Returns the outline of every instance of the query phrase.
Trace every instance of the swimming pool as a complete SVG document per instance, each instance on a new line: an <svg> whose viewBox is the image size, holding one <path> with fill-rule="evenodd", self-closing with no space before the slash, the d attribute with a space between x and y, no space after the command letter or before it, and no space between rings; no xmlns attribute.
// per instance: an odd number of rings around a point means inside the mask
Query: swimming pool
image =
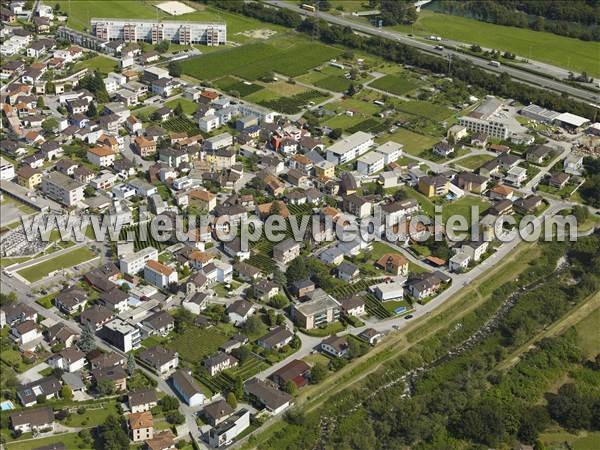
<svg viewBox="0 0 600 450"><path fill-rule="evenodd" d="M15 409L15 407L12 401L8 400L0 403L0 410L5 411L7 411Z"/></svg>

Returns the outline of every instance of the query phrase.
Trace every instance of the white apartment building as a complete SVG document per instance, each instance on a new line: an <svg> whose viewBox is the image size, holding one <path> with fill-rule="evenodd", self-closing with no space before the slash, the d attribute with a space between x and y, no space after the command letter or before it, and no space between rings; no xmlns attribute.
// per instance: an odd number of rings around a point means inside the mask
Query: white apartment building
<svg viewBox="0 0 600 450"><path fill-rule="evenodd" d="M120 40L127 42L145 41L154 44L164 40L184 45L197 44L204 44L210 46L225 45L227 41L227 26L223 23L207 23L180 21L160 21L134 19L93 18L90 20L93 34L98 38L105 41Z"/></svg>
<svg viewBox="0 0 600 450"><path fill-rule="evenodd" d="M43 177L42 182L42 192L50 198L66 206L72 206L80 202L84 199L84 189L85 185L59 172L52 172L47 176Z"/></svg>
<svg viewBox="0 0 600 450"><path fill-rule="evenodd" d="M385 163L385 156L379 152L373 151L360 157L357 161L357 169L360 174L369 176L379 171L383 170Z"/></svg>
<svg viewBox="0 0 600 450"><path fill-rule="evenodd" d="M158 250L150 246L137 252L124 255L120 258L120 270L121 272L133 275L137 274L143 270L147 262L151 260L158 260Z"/></svg>
<svg viewBox="0 0 600 450"><path fill-rule="evenodd" d="M167 288L172 283L176 283L178 280L178 276L177 271L155 260L151 260L146 263L144 270L144 277L145 281L159 288Z"/></svg>
<svg viewBox="0 0 600 450"><path fill-rule="evenodd" d="M389 141L381 145L374 150L384 156L384 164L386 165L396 161L402 156L403 151L403 145L392 141Z"/></svg>
<svg viewBox="0 0 600 450"><path fill-rule="evenodd" d="M374 142L374 137L369 133L360 131L340 140L327 149L327 160L336 164L343 164L365 154Z"/></svg>
<svg viewBox="0 0 600 450"><path fill-rule="evenodd" d="M14 179L15 175L14 165L8 161L1 157L0 158L0 180L9 180Z"/></svg>
<svg viewBox="0 0 600 450"><path fill-rule="evenodd" d="M220 120L218 116L212 115L208 115L199 119L199 127L201 131L208 133L220 127Z"/></svg>

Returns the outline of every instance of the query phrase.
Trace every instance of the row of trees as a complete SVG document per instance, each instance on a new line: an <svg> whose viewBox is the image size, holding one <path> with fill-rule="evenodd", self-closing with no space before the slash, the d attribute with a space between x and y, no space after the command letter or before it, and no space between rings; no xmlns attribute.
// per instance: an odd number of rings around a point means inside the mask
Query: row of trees
<svg viewBox="0 0 600 450"><path fill-rule="evenodd" d="M501 25L532 29L538 31L547 31L552 33L581 39L587 41L600 41L600 29L598 25L600 18L600 7L597 2L582 0L559 1L551 0L526 0L522 1L506 0L482 1L466 0L441 0L437 5L440 10L448 13L472 18Z"/></svg>

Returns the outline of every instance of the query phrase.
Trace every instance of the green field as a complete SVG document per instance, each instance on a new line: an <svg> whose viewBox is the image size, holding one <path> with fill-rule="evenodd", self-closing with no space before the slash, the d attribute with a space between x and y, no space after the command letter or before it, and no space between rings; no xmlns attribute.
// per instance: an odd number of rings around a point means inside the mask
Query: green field
<svg viewBox="0 0 600 450"><path fill-rule="evenodd" d="M470 226L471 212L471 206L479 206L479 218L483 217L484 211L488 209L490 205L489 202L478 196L470 195L465 195L465 196L452 202L442 205L442 213L443 221L446 222L449 217L453 215L458 215L466 218Z"/></svg>
<svg viewBox="0 0 600 450"><path fill-rule="evenodd" d="M180 98L165 102L165 106L174 109L176 108L177 104L181 104L181 106L185 114L189 115L193 115L196 111L198 105L194 102L188 99L183 98Z"/></svg>
<svg viewBox="0 0 600 450"><path fill-rule="evenodd" d="M298 39L291 41L284 41L285 46L262 43L255 43L227 50L191 58L182 62L183 73L194 78L213 80L217 78L232 74L251 81L262 77L274 71L292 77L303 74L309 69L339 55L340 50L317 43Z"/></svg>
<svg viewBox="0 0 600 450"><path fill-rule="evenodd" d="M64 254L18 271L17 273L29 281L34 282L39 280L47 276L47 274L53 271L72 267L87 261L95 257L95 254L88 249L83 247L80 247Z"/></svg>
<svg viewBox="0 0 600 450"><path fill-rule="evenodd" d="M397 110L421 117L437 121L441 121L449 118L453 113L451 110L443 106L423 101L408 101L410 102L401 103L396 105Z"/></svg>
<svg viewBox="0 0 600 450"><path fill-rule="evenodd" d="M179 353L180 357L188 362L195 363L201 360L205 357L217 351L222 344L227 341L228 337L219 331L213 328L207 329L193 328L189 328L169 342L168 346Z"/></svg>
<svg viewBox="0 0 600 450"><path fill-rule="evenodd" d="M477 169L485 163L495 158L490 155L473 155L456 161L456 164L462 167L473 170Z"/></svg>
<svg viewBox="0 0 600 450"><path fill-rule="evenodd" d="M501 51L508 51L523 57L545 62L577 72L587 71L588 75L599 76L600 72L599 56L600 52L600 42L588 42L544 32L535 31L528 29L497 25L457 16L437 13L422 10L415 24L398 26L393 29L422 36L437 35L469 44L476 43L486 48L491 48Z"/></svg>
<svg viewBox="0 0 600 450"><path fill-rule="evenodd" d="M67 449L86 448L86 444L78 435L78 433L65 433L61 434L58 434L54 436L34 440L36 447L48 446L52 444L63 443ZM22 442L17 441L6 444L6 448L12 450L32 450L32 441L28 441Z"/></svg>
<svg viewBox="0 0 600 450"><path fill-rule="evenodd" d="M390 140L404 145L403 151L409 155L418 156L433 146L439 139L435 138L435 137L418 134L403 128L401 128L391 135L388 135L380 141L383 142Z"/></svg>
<svg viewBox="0 0 600 450"><path fill-rule="evenodd" d="M414 80L398 75L387 75L383 77L376 80L369 84L370 87L388 92L397 95L401 96L415 89L418 85Z"/></svg>
<svg viewBox="0 0 600 450"><path fill-rule="evenodd" d="M153 6L154 2L143 0L60 0L55 2L51 1L44 2L52 6L56 4L60 6L61 11L66 12L68 16L68 26L78 30L89 29L91 18L95 17L176 20L210 22L222 22L227 23L228 39L243 42L249 38L237 34L248 30L259 29L283 30L283 28L276 25L269 24L250 18L226 12L197 3L192 6L199 9L194 12L178 16L170 16Z"/></svg>
<svg viewBox="0 0 600 450"><path fill-rule="evenodd" d="M75 64L74 69L76 71L87 68L91 71L95 71L97 70L104 74L107 74L116 70L118 66L116 61L104 56L96 56L87 60L81 61Z"/></svg>
<svg viewBox="0 0 600 450"><path fill-rule="evenodd" d="M320 80L315 82L315 86L332 91L337 92L346 92L349 88L353 81L339 75L330 75Z"/></svg>
<svg viewBox="0 0 600 450"><path fill-rule="evenodd" d="M214 83L216 87L229 93L235 91L239 93L240 97L245 97L255 93L264 89L262 86L242 81L230 76L225 77L221 78Z"/></svg>

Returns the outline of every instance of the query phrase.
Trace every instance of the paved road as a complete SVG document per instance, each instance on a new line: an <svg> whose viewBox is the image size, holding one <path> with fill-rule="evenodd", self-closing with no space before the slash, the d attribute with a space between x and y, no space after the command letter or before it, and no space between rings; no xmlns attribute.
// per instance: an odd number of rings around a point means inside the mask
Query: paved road
<svg viewBox="0 0 600 450"><path fill-rule="evenodd" d="M600 102L600 95L537 75L504 65L500 67L489 66L489 62L477 57L446 49L442 52L433 48L440 43L429 44L413 38L401 33L378 28L371 25L359 23L348 19L323 12L319 12L319 18L331 23L352 28L353 30L393 40L416 48L422 51L450 57L458 57L467 60L488 71L499 73L504 72L515 78L538 87L560 92L564 92L573 97L596 103ZM279 8L286 8L303 15L312 16L313 14L302 9L295 4L276 0L265 0L266 3Z"/></svg>

